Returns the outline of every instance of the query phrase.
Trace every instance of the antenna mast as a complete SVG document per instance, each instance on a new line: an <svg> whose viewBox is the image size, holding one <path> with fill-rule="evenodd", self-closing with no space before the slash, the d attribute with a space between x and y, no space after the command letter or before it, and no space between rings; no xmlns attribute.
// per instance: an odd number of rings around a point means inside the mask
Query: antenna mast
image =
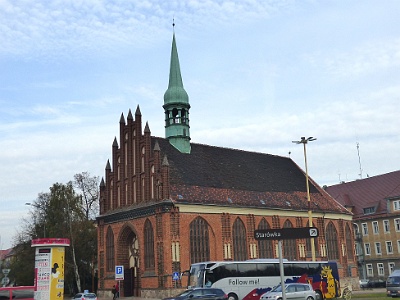
<svg viewBox="0 0 400 300"><path fill-rule="evenodd" d="M361 180L362 178L362 172L361 161L359 149L359 144L357 141L357 149L359 164L360 173L359 174Z"/></svg>

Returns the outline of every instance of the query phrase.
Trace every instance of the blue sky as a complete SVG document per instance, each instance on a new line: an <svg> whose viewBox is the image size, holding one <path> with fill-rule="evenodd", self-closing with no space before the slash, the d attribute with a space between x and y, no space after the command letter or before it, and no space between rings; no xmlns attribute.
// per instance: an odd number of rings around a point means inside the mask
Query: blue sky
<svg viewBox="0 0 400 300"><path fill-rule="evenodd" d="M318 138L307 146L308 173L320 186L358 179L394 171L400 168L399 102L400 98L400 40L399 1L345 1L191 0L151 1L83 0L68 1L20 0L0 0L0 157L1 249L11 247L13 238L20 228L21 218L28 217L29 208L23 203L34 201L40 192L47 192L54 183L71 181L75 173L88 172L102 178L107 159L111 158L111 147L114 137L119 135L119 116L140 105L143 121L148 121L152 135L164 137L163 94L167 88L173 17L184 85L191 105L190 118L192 142L286 156L290 156L304 170L303 147L292 143L302 136ZM361 161L361 173L357 148L358 142Z"/></svg>

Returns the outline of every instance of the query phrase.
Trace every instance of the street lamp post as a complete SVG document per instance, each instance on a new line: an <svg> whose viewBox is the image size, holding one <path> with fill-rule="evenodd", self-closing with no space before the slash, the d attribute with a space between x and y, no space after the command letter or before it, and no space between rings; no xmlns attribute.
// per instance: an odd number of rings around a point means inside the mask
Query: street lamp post
<svg viewBox="0 0 400 300"><path fill-rule="evenodd" d="M300 141L293 141L293 143L299 144L303 144L304 154L305 163L306 177L306 187L307 193L308 209L309 227L313 226L312 218L312 214L310 196L309 186L308 169L307 164L306 145L307 143L316 140L316 138L310 137L306 138L302 136ZM315 249L314 238L311 238L311 248L312 260L315 261L316 259Z"/></svg>
<svg viewBox="0 0 400 300"><path fill-rule="evenodd" d="M27 202L24 204L30 206L37 208L37 209L41 209L39 208L41 207L33 203ZM43 238L47 237L46 236L46 225L44 221L43 223Z"/></svg>

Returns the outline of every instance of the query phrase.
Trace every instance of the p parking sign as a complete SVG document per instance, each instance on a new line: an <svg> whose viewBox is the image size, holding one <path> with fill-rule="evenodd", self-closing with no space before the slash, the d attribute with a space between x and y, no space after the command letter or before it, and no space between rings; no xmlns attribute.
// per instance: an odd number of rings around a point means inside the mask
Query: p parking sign
<svg viewBox="0 0 400 300"><path fill-rule="evenodd" d="M122 266L115 266L115 280L124 280L124 267Z"/></svg>

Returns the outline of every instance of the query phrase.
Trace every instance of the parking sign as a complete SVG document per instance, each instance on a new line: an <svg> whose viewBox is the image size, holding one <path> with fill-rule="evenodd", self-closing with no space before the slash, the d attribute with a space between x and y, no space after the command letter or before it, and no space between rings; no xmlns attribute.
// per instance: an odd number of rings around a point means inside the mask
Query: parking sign
<svg viewBox="0 0 400 300"><path fill-rule="evenodd" d="M115 266L115 280L124 280L124 267L122 266Z"/></svg>

